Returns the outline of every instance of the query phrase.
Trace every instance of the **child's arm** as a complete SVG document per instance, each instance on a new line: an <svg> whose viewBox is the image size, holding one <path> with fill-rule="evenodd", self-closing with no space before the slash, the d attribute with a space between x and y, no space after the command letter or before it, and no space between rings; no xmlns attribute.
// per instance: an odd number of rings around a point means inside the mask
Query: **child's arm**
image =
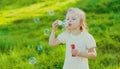
<svg viewBox="0 0 120 69"><path fill-rule="evenodd" d="M77 56L88 58L94 58L92 59L96 58L97 55L96 52L95 48L89 48L88 51L88 53L77 51L79 50L72 50L72 54L76 55Z"/></svg>
<svg viewBox="0 0 120 69"><path fill-rule="evenodd" d="M86 45L86 49L87 47L88 52L81 52L83 51L78 52L78 56L81 56L87 58L96 58L97 54L96 56L96 51L95 46L96 48L96 43L92 35L88 33L84 34L86 35L85 38L86 36L85 41L86 43L87 41Z"/></svg>
<svg viewBox="0 0 120 69"><path fill-rule="evenodd" d="M57 39L55 37L55 33L56 32L52 31L49 39L49 44L50 46L54 46L60 44L61 42Z"/></svg>
<svg viewBox="0 0 120 69"><path fill-rule="evenodd" d="M88 51L88 53L81 53L83 52L79 53L79 57L80 56L88 58L94 58L92 59L96 58L97 54L96 53L96 49L94 48L89 48Z"/></svg>
<svg viewBox="0 0 120 69"><path fill-rule="evenodd" d="M58 24L56 20L52 25L52 30L49 40L49 44L50 46L54 46L60 44L61 42L57 39L55 37L55 33L58 27Z"/></svg>

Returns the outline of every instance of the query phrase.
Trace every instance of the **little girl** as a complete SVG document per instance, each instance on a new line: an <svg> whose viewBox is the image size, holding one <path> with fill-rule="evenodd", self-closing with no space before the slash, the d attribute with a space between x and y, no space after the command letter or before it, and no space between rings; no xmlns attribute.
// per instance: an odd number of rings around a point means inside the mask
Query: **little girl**
<svg viewBox="0 0 120 69"><path fill-rule="evenodd" d="M88 34L86 23L85 13L80 9L76 8L70 8L67 12L66 16L67 26L66 26L64 31L60 34L59 34L57 38L55 38L55 33L59 25L58 22L58 20L55 21L52 25L52 30L49 40L49 45L51 46L55 46L59 44L64 43L66 44L66 54L64 63L63 68L64 69L89 69L88 60L88 58L96 58L96 53L95 46L96 48L96 43L93 37L89 32ZM75 46L73 47L74 49L71 48L71 46Z"/></svg>

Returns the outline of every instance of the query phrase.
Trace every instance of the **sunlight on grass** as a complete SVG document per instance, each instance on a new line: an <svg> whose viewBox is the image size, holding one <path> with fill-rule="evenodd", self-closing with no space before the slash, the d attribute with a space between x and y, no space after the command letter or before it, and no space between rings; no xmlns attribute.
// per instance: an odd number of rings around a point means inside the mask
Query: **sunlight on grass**
<svg viewBox="0 0 120 69"><path fill-rule="evenodd" d="M63 8L70 3L74 3L78 2L73 0L69 0L64 2L60 2L54 3L56 2L48 1L46 4L46 2L34 4L28 7L24 7L19 9L17 9L6 11L1 11L2 16L1 14L0 17L0 21L1 21L0 25L4 24L8 24L10 22L21 19L33 17L38 16L42 16L48 12L50 10L58 10L59 8Z"/></svg>

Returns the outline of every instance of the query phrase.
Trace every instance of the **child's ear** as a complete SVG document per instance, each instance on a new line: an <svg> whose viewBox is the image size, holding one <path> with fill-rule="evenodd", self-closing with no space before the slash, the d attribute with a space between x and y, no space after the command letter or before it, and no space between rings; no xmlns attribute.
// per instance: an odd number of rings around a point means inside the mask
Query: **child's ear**
<svg viewBox="0 0 120 69"><path fill-rule="evenodd" d="M83 19L80 19L80 31L84 30L83 29Z"/></svg>

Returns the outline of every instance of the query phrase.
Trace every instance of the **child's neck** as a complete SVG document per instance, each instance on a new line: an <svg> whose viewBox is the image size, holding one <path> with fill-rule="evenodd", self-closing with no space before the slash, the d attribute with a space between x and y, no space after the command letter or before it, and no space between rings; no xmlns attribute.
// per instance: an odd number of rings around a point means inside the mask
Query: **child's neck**
<svg viewBox="0 0 120 69"><path fill-rule="evenodd" d="M74 35L79 35L81 33L80 29L73 29L69 31Z"/></svg>

